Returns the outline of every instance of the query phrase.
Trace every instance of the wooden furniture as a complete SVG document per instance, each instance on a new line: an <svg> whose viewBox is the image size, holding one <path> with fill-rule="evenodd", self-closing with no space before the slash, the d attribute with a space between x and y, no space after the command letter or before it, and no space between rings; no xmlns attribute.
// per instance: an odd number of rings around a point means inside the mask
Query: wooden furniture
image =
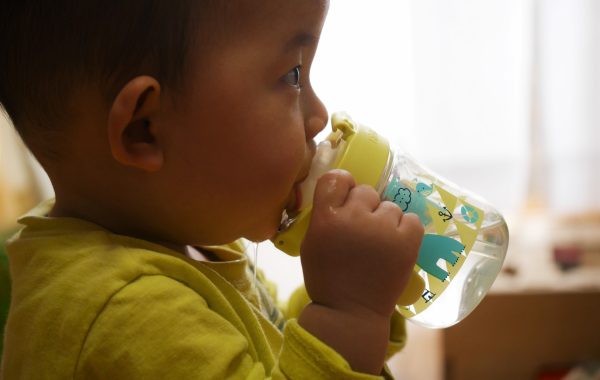
<svg viewBox="0 0 600 380"><path fill-rule="evenodd" d="M445 378L449 380L508 380L525 380L536 379L539 372L550 368L571 367L587 360L600 360L600 290L586 291L490 294L482 302L467 318L457 325L443 331L443 346L445 370Z"/></svg>

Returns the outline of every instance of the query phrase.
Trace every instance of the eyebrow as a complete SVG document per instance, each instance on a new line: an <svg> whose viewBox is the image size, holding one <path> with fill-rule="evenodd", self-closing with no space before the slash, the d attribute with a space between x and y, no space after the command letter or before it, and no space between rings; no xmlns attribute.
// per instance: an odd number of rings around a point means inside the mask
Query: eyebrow
<svg viewBox="0 0 600 380"><path fill-rule="evenodd" d="M317 38L313 34L302 32L297 34L285 44L284 49L286 52L298 47L312 46L317 44Z"/></svg>

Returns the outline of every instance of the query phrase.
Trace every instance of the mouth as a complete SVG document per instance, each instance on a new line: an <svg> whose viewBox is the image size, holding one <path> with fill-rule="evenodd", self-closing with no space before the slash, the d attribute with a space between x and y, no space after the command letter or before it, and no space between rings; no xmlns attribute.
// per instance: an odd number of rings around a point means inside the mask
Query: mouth
<svg viewBox="0 0 600 380"><path fill-rule="evenodd" d="M316 152L316 145L314 141L310 141L308 145L308 153L305 160L304 164L300 172L301 173L298 180L295 182L293 188L291 192L290 199L285 209L285 211L289 217L293 217L298 214L302 205L303 199L301 185L305 180L308 176L310 171L311 165Z"/></svg>
<svg viewBox="0 0 600 380"><path fill-rule="evenodd" d="M298 181L294 186L289 197L287 204L281 213L281 217L278 229L278 233L286 230L293 222L295 218L299 213L299 211L301 204L302 194L300 189L300 185L301 181Z"/></svg>
<svg viewBox="0 0 600 380"><path fill-rule="evenodd" d="M299 180L295 182L291 191L290 192L289 199L283 211L284 215L284 219L289 218L293 218L299 214L302 205L303 199L301 185L307 176L308 175L302 175Z"/></svg>
<svg viewBox="0 0 600 380"><path fill-rule="evenodd" d="M295 184L292 193L290 202L286 210L288 216L292 217L296 215L299 211L300 207L302 204L302 192L300 186L302 180Z"/></svg>

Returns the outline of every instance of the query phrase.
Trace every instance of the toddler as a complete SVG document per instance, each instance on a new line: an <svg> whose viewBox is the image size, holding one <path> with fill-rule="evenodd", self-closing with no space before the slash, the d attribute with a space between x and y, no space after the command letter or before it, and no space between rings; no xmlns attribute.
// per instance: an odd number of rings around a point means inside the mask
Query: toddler
<svg viewBox="0 0 600 380"><path fill-rule="evenodd" d="M56 198L42 204L19 220L23 229L7 243L12 281L12 299L6 330L1 375L6 379L224 379L228 378L361 379L389 375L384 365L385 358L403 345L404 321L393 311L415 263L423 232L419 218L380 198L374 189L356 185L348 172L331 171L320 178L315 191L313 216L302 249L301 259L308 302L298 293L284 315L276 308L266 280L254 286L240 239L263 241L277 233L283 211L294 212L296 187L307 175L315 149L314 137L327 123L327 112L310 84L309 73L328 6L328 0L104 0L3 0L0 6L0 103L52 181Z"/></svg>

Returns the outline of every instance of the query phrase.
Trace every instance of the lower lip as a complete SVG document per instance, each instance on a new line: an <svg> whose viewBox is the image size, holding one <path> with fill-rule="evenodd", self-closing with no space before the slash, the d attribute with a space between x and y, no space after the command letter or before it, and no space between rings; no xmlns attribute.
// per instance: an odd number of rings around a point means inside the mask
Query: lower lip
<svg viewBox="0 0 600 380"><path fill-rule="evenodd" d="M296 185L295 188L295 198L296 198L294 207L295 209L295 211L299 211L300 208L302 204L302 192L300 186L301 185Z"/></svg>
<svg viewBox="0 0 600 380"><path fill-rule="evenodd" d="M293 199L288 206L287 210L288 214L294 214L298 212L300 207L302 203L302 192L299 184L296 184L293 189Z"/></svg>

